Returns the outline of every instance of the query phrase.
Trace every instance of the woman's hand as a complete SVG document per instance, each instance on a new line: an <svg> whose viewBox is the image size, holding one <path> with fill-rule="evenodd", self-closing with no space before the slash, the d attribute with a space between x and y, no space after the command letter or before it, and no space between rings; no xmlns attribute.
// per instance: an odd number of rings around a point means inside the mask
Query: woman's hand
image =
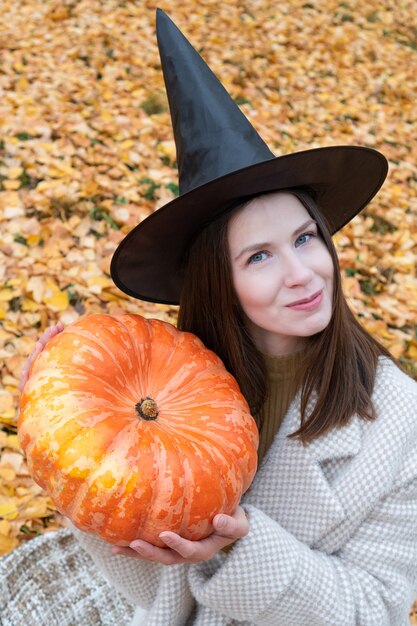
<svg viewBox="0 0 417 626"><path fill-rule="evenodd" d="M135 540L130 543L130 547L113 547L112 553L134 558L147 560L166 565L186 563L196 563L209 560L221 549L248 534L249 530L249 523L243 508L238 506L234 514L230 516L223 514L216 515L213 521L214 532L208 537L199 541L190 541L185 539L173 532L165 531L159 535L168 548L160 548L142 540Z"/></svg>
<svg viewBox="0 0 417 626"><path fill-rule="evenodd" d="M55 325L50 327L42 334L28 358L24 366L20 376L19 391L22 392L24 386L28 379L28 375L31 367L34 360L43 350L49 340L60 332L62 332L64 328L62 322L59 322Z"/></svg>

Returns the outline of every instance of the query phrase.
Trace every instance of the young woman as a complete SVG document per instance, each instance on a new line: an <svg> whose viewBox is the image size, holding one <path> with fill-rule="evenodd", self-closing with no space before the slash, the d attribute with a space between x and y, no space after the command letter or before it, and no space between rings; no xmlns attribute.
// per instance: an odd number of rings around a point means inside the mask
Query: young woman
<svg viewBox="0 0 417 626"><path fill-rule="evenodd" d="M417 588L417 384L399 369L390 356L355 320L343 296L339 269L331 234L354 216L377 191L387 173L383 156L368 149L340 147L309 151L275 159L266 154L258 138L240 128L246 123L234 109L196 54L161 12L158 35L179 154L180 181L184 184L181 196L140 224L122 243L113 259L112 274L116 284L132 295L159 302L180 302L179 328L194 332L221 357L240 384L260 428L259 469L252 485L231 517L220 513L213 520L213 535L193 543L169 531L163 532L164 550L137 539L127 548L114 547L75 529L74 533L105 576L136 608L133 625L223 626L244 625L321 626L405 626ZM233 137L245 142L244 148L231 139L218 148L211 135L198 144L202 129L191 129L190 98L194 109L205 105L217 125L224 112L222 138L234 124ZM185 89L181 89L181 71L174 67L176 50L180 67L191 67L200 80L194 90L185 69ZM31 359L61 327L56 326L41 338Z"/></svg>

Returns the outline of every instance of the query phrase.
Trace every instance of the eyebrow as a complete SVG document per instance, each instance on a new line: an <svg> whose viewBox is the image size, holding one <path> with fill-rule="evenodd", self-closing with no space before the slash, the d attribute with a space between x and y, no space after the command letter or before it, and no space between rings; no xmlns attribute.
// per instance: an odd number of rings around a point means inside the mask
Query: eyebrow
<svg viewBox="0 0 417 626"><path fill-rule="evenodd" d="M261 242L259 243L255 243L245 247L239 253L234 259L236 261L240 259L244 254L265 248L271 247L271 242ZM309 219L294 231L291 236L294 237L301 233L307 228L312 225L317 225L314 219Z"/></svg>

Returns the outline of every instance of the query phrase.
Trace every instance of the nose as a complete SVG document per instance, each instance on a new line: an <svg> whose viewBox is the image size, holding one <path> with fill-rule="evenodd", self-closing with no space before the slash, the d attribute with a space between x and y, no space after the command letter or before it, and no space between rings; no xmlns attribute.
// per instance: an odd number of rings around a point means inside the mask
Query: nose
<svg viewBox="0 0 417 626"><path fill-rule="evenodd" d="M285 262L283 270L284 272L284 282L285 286L291 288L291 287L307 285L312 279L314 274L313 270L305 260L299 256L295 250L292 250L285 258Z"/></svg>

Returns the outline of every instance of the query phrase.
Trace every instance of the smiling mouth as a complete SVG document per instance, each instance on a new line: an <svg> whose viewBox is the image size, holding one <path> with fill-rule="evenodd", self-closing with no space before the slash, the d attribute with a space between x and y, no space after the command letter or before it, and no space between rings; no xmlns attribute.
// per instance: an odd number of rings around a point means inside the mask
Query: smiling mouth
<svg viewBox="0 0 417 626"><path fill-rule="evenodd" d="M287 305L287 307L292 307L300 305L307 304L314 301L314 300L320 296L323 290L319 290L319 291L310 296L310 297L296 301L293 302Z"/></svg>

